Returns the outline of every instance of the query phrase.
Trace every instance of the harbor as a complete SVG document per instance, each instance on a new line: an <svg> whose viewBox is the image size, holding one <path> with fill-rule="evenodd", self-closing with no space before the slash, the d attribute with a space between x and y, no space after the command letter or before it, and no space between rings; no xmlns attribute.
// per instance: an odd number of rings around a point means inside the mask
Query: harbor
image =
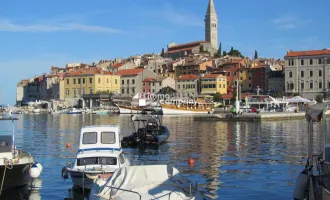
<svg viewBox="0 0 330 200"><path fill-rule="evenodd" d="M162 124L168 127L171 133L170 137L165 143L153 148L122 148L132 165L155 165L166 164L177 167L180 172L191 181L197 181L200 187L205 189L215 199L264 199L265 195L269 199L291 199L297 176L305 163L307 148L307 120L270 121L266 123L254 122L237 122L233 121L213 122L194 121L194 116L180 115L182 116L163 116ZM62 199L67 198L71 195L72 183L70 179L64 180L60 174L62 167L68 164L70 159L74 158L79 148L80 128L86 126L108 124L119 124L121 137L129 136L135 129L130 115L78 115L22 114L15 117L19 118L16 123L16 146L29 152L43 165L43 172L40 177L42 183L39 191L34 191L31 195L43 199ZM316 133L314 141L316 142L315 151L322 147L323 137ZM11 133L11 123L6 123L0 133ZM320 130L322 125L314 125L315 132ZM81 198L82 193L74 193L76 199ZM325 119L326 126L330 127L330 121ZM194 163L189 163L189 158L193 159ZM10 194L5 194L10 200ZM235 194L233 194L233 188L235 188ZM18 191L24 193L24 189ZM283 192L272 192L279 190ZM66 148L69 142L70 147ZM247 198L253 192L251 197Z"/></svg>

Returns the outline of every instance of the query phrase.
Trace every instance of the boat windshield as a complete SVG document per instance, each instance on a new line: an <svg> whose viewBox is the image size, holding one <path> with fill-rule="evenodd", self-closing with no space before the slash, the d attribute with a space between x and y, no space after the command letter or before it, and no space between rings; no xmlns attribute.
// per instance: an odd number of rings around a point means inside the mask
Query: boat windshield
<svg viewBox="0 0 330 200"><path fill-rule="evenodd" d="M77 159L77 166L92 165L117 165L117 158L115 157L89 157L85 158L81 158Z"/></svg>

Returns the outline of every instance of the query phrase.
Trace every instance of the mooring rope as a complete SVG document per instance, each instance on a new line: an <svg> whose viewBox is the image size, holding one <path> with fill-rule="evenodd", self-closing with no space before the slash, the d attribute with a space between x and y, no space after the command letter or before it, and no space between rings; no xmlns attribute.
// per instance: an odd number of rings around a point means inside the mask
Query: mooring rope
<svg viewBox="0 0 330 200"><path fill-rule="evenodd" d="M0 192L0 196L1 196L3 188L5 175L6 175L6 169L8 168L9 169L13 169L13 167L12 163L9 163L11 162L7 159L4 159L4 164L5 164L3 176L1 184ZM7 166L8 162L11 167L9 167Z"/></svg>

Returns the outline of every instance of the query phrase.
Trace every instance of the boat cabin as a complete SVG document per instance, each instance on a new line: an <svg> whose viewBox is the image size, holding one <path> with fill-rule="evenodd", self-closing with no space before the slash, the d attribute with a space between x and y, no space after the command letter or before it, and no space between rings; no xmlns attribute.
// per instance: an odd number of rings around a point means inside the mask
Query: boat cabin
<svg viewBox="0 0 330 200"><path fill-rule="evenodd" d="M121 150L121 147L119 131L120 130L118 125L109 125L105 126L89 126L81 128L80 141L78 153L80 152L89 151L98 151L102 150L119 151Z"/></svg>
<svg viewBox="0 0 330 200"><path fill-rule="evenodd" d="M0 159L6 158L8 159L12 159L13 157L13 140L12 136L8 135L8 136L6 135L2 135L4 136L0 136Z"/></svg>

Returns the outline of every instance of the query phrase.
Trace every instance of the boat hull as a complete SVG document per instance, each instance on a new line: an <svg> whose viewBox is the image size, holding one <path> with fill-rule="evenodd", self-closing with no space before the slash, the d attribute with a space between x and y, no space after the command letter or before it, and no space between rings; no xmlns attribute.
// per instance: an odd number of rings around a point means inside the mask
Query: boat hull
<svg viewBox="0 0 330 200"><path fill-rule="evenodd" d="M156 135L150 138L151 137L147 137L147 139L141 144L146 145L158 145L163 143L169 138L170 134L170 133L168 128L164 126L160 126L161 129L163 129L163 133L158 135ZM140 144L138 140L137 139L137 135L138 134L134 133L130 136L126 137L123 138L122 143L123 146L136 146Z"/></svg>
<svg viewBox="0 0 330 200"><path fill-rule="evenodd" d="M163 109L163 114L166 115L173 115L188 114L207 114L212 111L206 110L201 111L197 110L190 110L176 109L164 108L163 106L162 111Z"/></svg>
<svg viewBox="0 0 330 200"><path fill-rule="evenodd" d="M98 175L106 175L110 176L114 173L112 172L104 172L96 173L84 172L86 173L75 171L69 171L70 176L72 180L72 182L74 186L83 189L81 188L87 189L91 189L93 184L94 179L96 179Z"/></svg>
<svg viewBox="0 0 330 200"><path fill-rule="evenodd" d="M140 109L132 108L132 109L124 107L118 106L120 114L144 114L159 115L163 115L163 113L162 109Z"/></svg>
<svg viewBox="0 0 330 200"><path fill-rule="evenodd" d="M69 112L66 114L82 114L82 112Z"/></svg>
<svg viewBox="0 0 330 200"><path fill-rule="evenodd" d="M19 164L13 165L13 168L11 169L6 168L5 175L3 189L9 189L21 186L28 184L31 179L29 172L30 167L30 163L25 163L27 164ZM2 165L0 167L0 180L4 179L3 178L5 167L6 166Z"/></svg>

